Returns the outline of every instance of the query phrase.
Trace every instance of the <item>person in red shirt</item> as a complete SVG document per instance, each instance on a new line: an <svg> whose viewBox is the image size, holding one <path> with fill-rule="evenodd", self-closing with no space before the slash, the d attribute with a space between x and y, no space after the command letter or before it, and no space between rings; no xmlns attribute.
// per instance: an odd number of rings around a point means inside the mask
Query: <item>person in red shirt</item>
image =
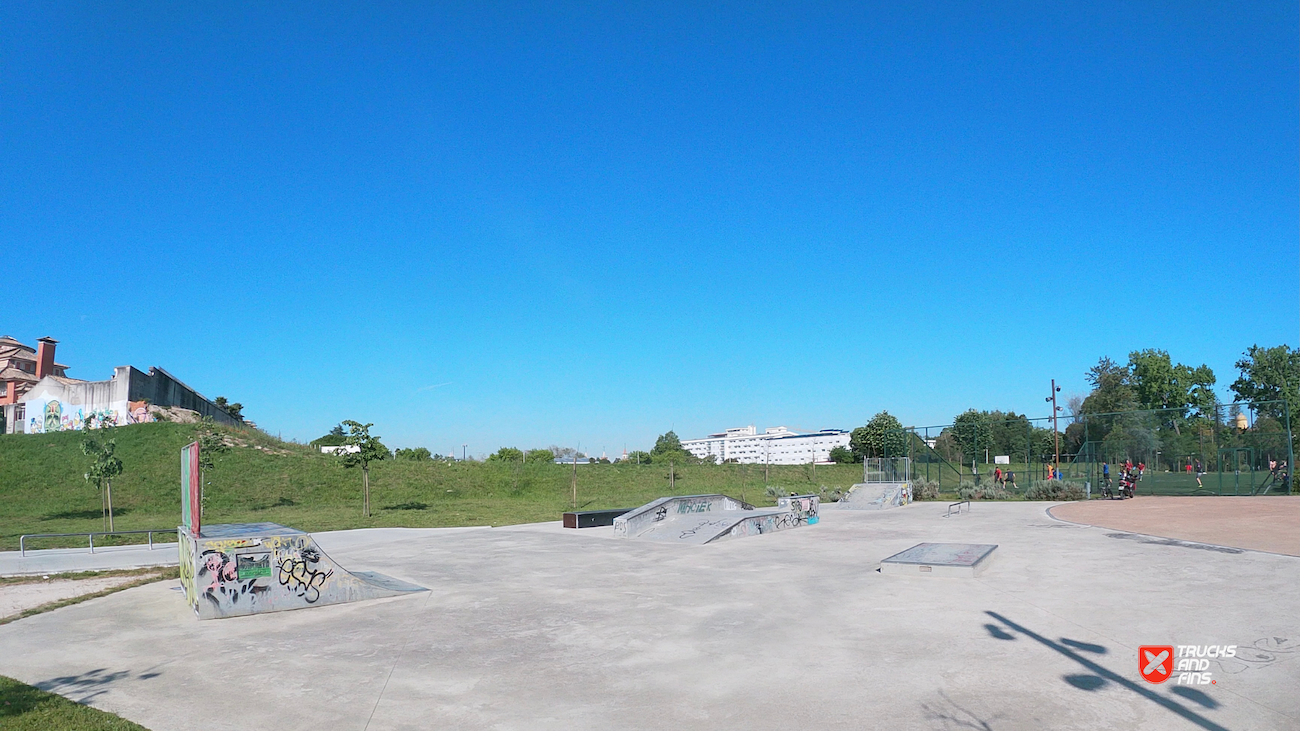
<svg viewBox="0 0 1300 731"><path fill-rule="evenodd" d="M996 468L994 473L995 483L1000 486L1004 486L1004 482L1001 470L999 466L998 468Z"/></svg>

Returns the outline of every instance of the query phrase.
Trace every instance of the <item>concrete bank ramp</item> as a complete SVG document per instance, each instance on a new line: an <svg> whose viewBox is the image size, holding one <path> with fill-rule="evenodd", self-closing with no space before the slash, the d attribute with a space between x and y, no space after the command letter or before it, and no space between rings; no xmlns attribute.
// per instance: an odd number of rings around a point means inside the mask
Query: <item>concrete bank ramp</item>
<svg viewBox="0 0 1300 731"><path fill-rule="evenodd" d="M273 523L206 525L198 537L193 536L183 527L179 529L180 572L187 602L200 620L288 610L401 595L427 590L421 587L375 572L351 572L335 563L316 543L310 534Z"/></svg>
<svg viewBox="0 0 1300 731"><path fill-rule="evenodd" d="M759 508L724 495L707 495L679 496L661 498L616 518L614 522L614 534L619 537L662 541L686 544L704 544L732 538L768 533L818 522L819 496L807 495L779 498L776 508Z"/></svg>
<svg viewBox="0 0 1300 731"><path fill-rule="evenodd" d="M903 506L912 502L912 490L910 482L889 482L887 483L859 483L852 486L835 504L838 509L880 510Z"/></svg>

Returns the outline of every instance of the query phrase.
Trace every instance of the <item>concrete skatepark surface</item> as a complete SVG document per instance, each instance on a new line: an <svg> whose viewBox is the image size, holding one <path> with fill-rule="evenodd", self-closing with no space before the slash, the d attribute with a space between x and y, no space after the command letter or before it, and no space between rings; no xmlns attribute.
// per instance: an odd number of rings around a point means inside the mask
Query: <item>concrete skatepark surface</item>
<svg viewBox="0 0 1300 731"><path fill-rule="evenodd" d="M1096 500L1063 504L1052 508L1051 514L1061 520L1155 536L1300 556L1300 496L1214 497L1143 496L1129 500Z"/></svg>
<svg viewBox="0 0 1300 731"><path fill-rule="evenodd" d="M815 527L697 547L615 539L609 527L567 531L557 523L468 530L374 530L315 535L321 546L350 569L373 569L431 589L419 595L196 623L175 580L141 587L0 626L0 673L120 714L154 730L274 728L278 730L465 728L524 729L800 728L880 729L1275 729L1300 727L1299 558L1154 539L1054 520L1040 503L988 503L970 513L944 519L945 504L923 502L890 511L826 511ZM886 576L875 570L880 560L924 541L999 544L997 560L978 579ZM1139 645L1236 644L1237 657L1212 661L1215 686L1151 685L1138 676Z"/></svg>

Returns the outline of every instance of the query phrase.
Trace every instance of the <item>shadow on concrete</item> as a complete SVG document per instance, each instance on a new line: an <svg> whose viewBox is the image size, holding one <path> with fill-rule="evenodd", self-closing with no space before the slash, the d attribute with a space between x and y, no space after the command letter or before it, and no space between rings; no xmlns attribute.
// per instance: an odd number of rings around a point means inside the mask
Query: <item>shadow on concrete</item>
<svg viewBox="0 0 1300 731"><path fill-rule="evenodd" d="M1064 680L1071 685L1082 690L1091 691L1099 690L1107 685L1108 680L1096 675L1082 674L1062 676Z"/></svg>
<svg viewBox="0 0 1300 731"><path fill-rule="evenodd" d="M1175 686L1171 688L1171 692L1182 697L1192 701L1206 708L1215 709L1221 704L1218 701L1202 691L1184 686Z"/></svg>
<svg viewBox="0 0 1300 731"><path fill-rule="evenodd" d="M38 689L57 694L79 703L85 704L106 692L110 686L121 681L134 679L145 680L159 677L162 673L152 669L136 675L129 671L109 671L103 667L72 676L62 676L32 684Z"/></svg>
<svg viewBox="0 0 1300 731"><path fill-rule="evenodd" d="M994 638L1001 640L1015 640L1016 638L1012 635L1006 632L996 625L992 624L985 624L984 627Z"/></svg>
<svg viewBox="0 0 1300 731"><path fill-rule="evenodd" d="M942 706L934 706L923 702L922 707L930 721L934 723L936 728L941 728L947 731L951 729L972 729L978 731L992 731L993 727L988 720L980 718L976 714L957 703L948 696L942 690L937 693L943 701Z"/></svg>
<svg viewBox="0 0 1300 731"><path fill-rule="evenodd" d="M1103 646L1095 644L1076 641L1066 638L1060 638L1060 643L1066 646L1076 649L1097 654L1105 654L1109 651Z"/></svg>
<svg viewBox="0 0 1300 731"><path fill-rule="evenodd" d="M1084 680L1089 675L1077 675L1065 676L1066 682L1077 688L1089 691L1097 690L1108 681L1127 689L1202 728L1214 731L1227 731L1226 728L1200 715L1194 710L1173 699L1159 694L1107 669L1088 658L1079 654L1066 645L1050 640L1007 618L993 611L985 611L987 615L1002 623L1006 627L1047 647L1076 662L1092 673L1092 677L1104 682L1099 684L1094 680ZM1179 693L1186 698L1187 694Z"/></svg>

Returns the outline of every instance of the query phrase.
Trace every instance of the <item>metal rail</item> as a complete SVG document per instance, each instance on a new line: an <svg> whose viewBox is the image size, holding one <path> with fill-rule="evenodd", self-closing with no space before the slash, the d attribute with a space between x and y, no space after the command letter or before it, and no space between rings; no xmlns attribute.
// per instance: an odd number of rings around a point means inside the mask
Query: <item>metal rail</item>
<svg viewBox="0 0 1300 731"><path fill-rule="evenodd" d="M970 500L965 500L950 504L949 505L944 517L950 517L953 507L958 507L957 513L960 514L961 510L960 506L965 504L969 513L971 506Z"/></svg>
<svg viewBox="0 0 1300 731"><path fill-rule="evenodd" d="M90 553L95 553L94 536L124 535L137 534L148 534L148 542L149 550L153 550L153 533L174 534L176 529L168 529L138 530L124 531L45 534L24 534L20 536L20 555L25 558L25 539L30 538L59 537L73 537L86 536L89 540Z"/></svg>

